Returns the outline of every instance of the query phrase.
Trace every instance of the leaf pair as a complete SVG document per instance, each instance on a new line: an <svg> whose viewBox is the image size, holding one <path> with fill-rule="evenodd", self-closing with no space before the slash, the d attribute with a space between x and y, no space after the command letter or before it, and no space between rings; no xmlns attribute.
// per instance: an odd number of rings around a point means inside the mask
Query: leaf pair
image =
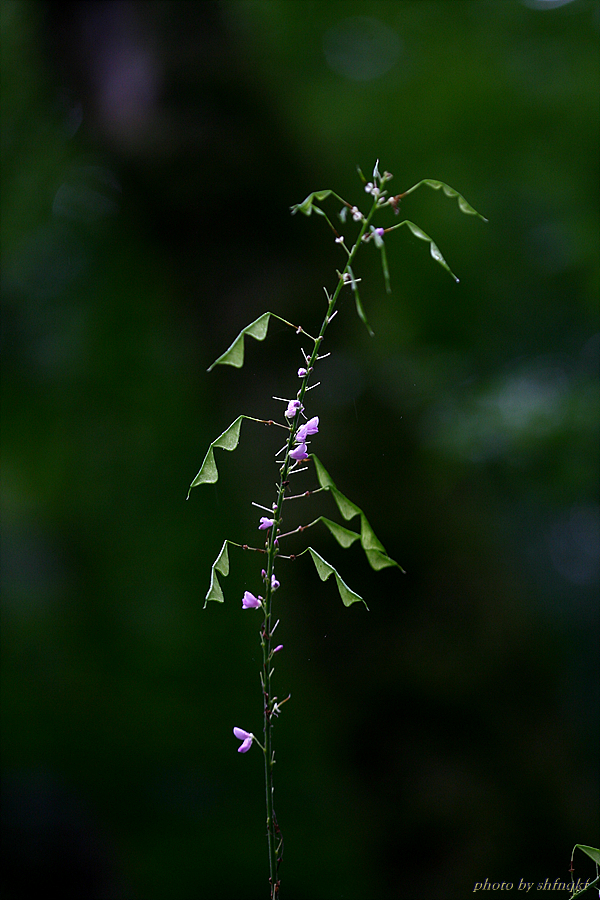
<svg viewBox="0 0 600 900"><path fill-rule="evenodd" d="M313 548L308 547L302 554L309 552L321 581L327 580L333 573L342 600L345 606L349 606L356 602L361 601L367 606L363 598L348 587L334 567L327 563ZM204 609L209 601L224 602L224 596L218 575L227 577L230 569L228 550L228 544L240 546L231 541L225 540L220 551L211 568L210 586L205 598Z"/></svg>
<svg viewBox="0 0 600 900"><path fill-rule="evenodd" d="M334 567L325 561L312 547L306 548L310 554L321 581L326 581L333 573L343 603L347 607L356 602L362 601L368 611L368 606L362 597L348 587Z"/></svg>
<svg viewBox="0 0 600 900"><path fill-rule="evenodd" d="M360 538L361 545L372 568L377 571L390 566L395 566L404 572L403 568L395 561L388 556L383 546L375 534L364 513L360 508L341 493L320 461L315 455L311 454L314 463L318 481L321 488L331 492L342 516L348 521L359 515L361 527L360 535L321 517L333 535L343 547L349 546L355 539Z"/></svg>
<svg viewBox="0 0 600 900"><path fill-rule="evenodd" d="M348 521L360 515L360 533L355 532L323 516L315 521L323 523L341 546L346 549L359 539L371 567L377 571L394 565L404 571L399 564L388 556L382 544L376 536L363 511L339 491L325 468L315 455L311 453L320 487L331 492L342 516ZM215 483L219 476L214 457L214 448L232 451L238 447L242 420L249 417L241 415L214 441L210 445L200 469L190 486L186 500L189 498L192 488L204 483ZM347 606L364 599L348 587L334 567L325 561L313 548L309 547L302 553L309 552L322 581L334 574L342 602ZM218 573L225 577L229 574L229 561L227 545L234 542L226 540L211 568L210 586L205 599L205 606L209 600L224 602L224 597L217 574Z"/></svg>
<svg viewBox="0 0 600 900"><path fill-rule="evenodd" d="M457 198L458 204L461 211L466 214L475 215L485 222L489 221L476 211L466 200L463 196L450 186L440 181L431 179L423 179L398 196L403 198L411 193L424 184L436 190L442 189L444 194L450 198ZM308 216L314 211L320 214L324 212L314 205L315 199L320 202L330 196L334 196L345 205L350 205L331 190L314 191L307 196L305 200L300 204L293 205L291 208L292 214L300 212ZM366 181L361 172L362 181Z"/></svg>

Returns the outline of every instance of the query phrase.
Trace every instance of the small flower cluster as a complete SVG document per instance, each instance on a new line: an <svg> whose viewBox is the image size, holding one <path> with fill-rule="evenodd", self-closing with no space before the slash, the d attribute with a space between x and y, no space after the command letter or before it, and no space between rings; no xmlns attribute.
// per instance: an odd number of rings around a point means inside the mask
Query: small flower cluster
<svg viewBox="0 0 600 900"><path fill-rule="evenodd" d="M309 436L319 433L319 416L314 416L299 426L294 436L295 447L289 452L289 457L297 462L308 459L307 442ZM237 727L233 727L233 733L241 742L237 752L246 753L256 739L253 734ZM242 609L253 609L264 608L264 597L256 596L251 591L245 591L242 600ZM304 405L297 399L287 401L287 407L284 414L286 419L291 420L304 412ZM261 516L257 529L266 531L276 525L276 518ZM271 576L271 592L275 591L280 587L280 583L273 572ZM298 377L305 377L309 371L301 366L298 371ZM271 652L269 658L283 649L283 644L279 644ZM267 582L267 573L264 568L261 572L263 580ZM273 713L277 715L279 711L278 705L274 704Z"/></svg>
<svg viewBox="0 0 600 900"><path fill-rule="evenodd" d="M378 166L379 160L377 160L373 172L373 181L369 182L365 185L365 192L371 195L375 199L379 201L377 205L382 205L387 192L382 189L383 184L390 180L392 176L389 172L384 172L383 177L379 172Z"/></svg>
<svg viewBox="0 0 600 900"><path fill-rule="evenodd" d="M379 160L377 160L373 171L372 180L365 184L365 192L373 197L379 206L391 205L395 213L398 214L397 203L399 198L387 198L387 191L382 188L393 176L387 171L381 176L378 168ZM357 222L364 221L365 217L358 207L347 204L339 213L340 221L345 222L349 211L353 220ZM384 228L374 228L371 224L370 232L364 235L362 240L366 242L373 239L378 249L383 246ZM343 244L344 238L338 235L335 242ZM351 281L346 272L343 277L344 283Z"/></svg>
<svg viewBox="0 0 600 900"><path fill-rule="evenodd" d="M289 454L291 458L297 461L303 461L309 458L307 451L307 436L318 433L319 417L313 417L298 428L294 439L297 445Z"/></svg>
<svg viewBox="0 0 600 900"><path fill-rule="evenodd" d="M355 206L350 207L349 205L342 208L339 215L342 222L345 222L348 211L349 210L352 216L353 221L358 222L364 220L364 216L362 212ZM335 239L339 242L344 239Z"/></svg>

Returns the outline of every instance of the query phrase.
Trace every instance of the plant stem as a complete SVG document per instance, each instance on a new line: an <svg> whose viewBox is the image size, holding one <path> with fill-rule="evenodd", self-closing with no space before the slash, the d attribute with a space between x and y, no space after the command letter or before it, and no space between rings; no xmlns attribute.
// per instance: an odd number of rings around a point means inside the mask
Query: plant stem
<svg viewBox="0 0 600 900"><path fill-rule="evenodd" d="M261 680L264 703L263 715L267 835L268 843L271 900L278 900L280 884L278 878L278 870L283 843L274 810L273 798L274 790L273 771L275 760L272 738L273 718L277 713L276 698L272 693L272 657L271 646L272 630L271 626L272 604L272 580L275 558L279 551L277 537L282 518L283 503L288 476L293 461L289 455L294 445L294 438L300 423L301 406L291 424L284 462L280 470L280 476L277 492L277 500L273 513L275 523L270 530L267 545L266 594L264 602L264 618L261 630L262 664ZM342 288L347 283L343 278L350 273L352 264L378 204L375 200L368 215L363 221L359 233L335 290L328 303L328 308L308 363L297 398L301 404L319 354L319 350Z"/></svg>

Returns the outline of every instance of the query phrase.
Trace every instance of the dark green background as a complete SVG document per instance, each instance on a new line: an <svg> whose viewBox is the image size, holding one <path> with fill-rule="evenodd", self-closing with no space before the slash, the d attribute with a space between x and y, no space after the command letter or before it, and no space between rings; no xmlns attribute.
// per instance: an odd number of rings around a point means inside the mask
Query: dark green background
<svg viewBox="0 0 600 900"><path fill-rule="evenodd" d="M232 726L261 732L256 613L240 611L243 590L260 591L260 560L233 549L225 603L201 610L211 567L224 539L258 542L256 502L271 504L278 435L246 422L236 454L219 454L220 481L183 498L210 442L239 415L281 415L272 395L292 396L300 361L298 338L276 323L263 345L250 341L244 369L205 370L246 324L268 309L316 331L343 257L322 219L289 216L289 207L316 189L331 188L355 204L365 202L355 165L370 173L377 157L399 193L426 176L450 183L490 220L488 225L460 213L455 203L425 187L405 200L401 212L433 236L461 284L431 261L426 245L402 229L386 238L394 293L386 296L375 249L366 246L356 268L375 338L367 336L348 295L332 330L309 412L322 420L314 448L342 491L363 508L388 552L408 570L371 573L359 549L341 551L324 531L310 538L371 607L343 608L332 581L321 585L308 560L280 566L278 692L293 695L277 726L276 808L285 839L283 900L392 897L431 900L471 897L475 883L565 880L574 843L597 844L598 356L599 7L590 0L389 0L385 2L117 2L29 3L2 3L3 509L3 812L6 900L56 891L63 897L124 900L267 897L261 753L238 756ZM291 510L289 524L337 512L328 498ZM582 856L576 875L593 874Z"/></svg>

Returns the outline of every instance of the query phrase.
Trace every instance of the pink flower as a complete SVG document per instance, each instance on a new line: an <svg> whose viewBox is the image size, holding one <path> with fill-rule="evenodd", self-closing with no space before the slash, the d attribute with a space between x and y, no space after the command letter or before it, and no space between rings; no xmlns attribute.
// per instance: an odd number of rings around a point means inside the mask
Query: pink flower
<svg viewBox="0 0 600 900"><path fill-rule="evenodd" d="M299 410L301 411L303 410L303 406L298 399L294 400L289 400L287 408L284 415L289 419L294 418Z"/></svg>
<svg viewBox="0 0 600 900"><path fill-rule="evenodd" d="M318 433L319 427L319 417L313 417L301 426L296 433L295 440L298 443L305 443L308 435L312 435Z"/></svg>
<svg viewBox="0 0 600 900"><path fill-rule="evenodd" d="M304 368L302 367L298 369L298 377L302 377L306 376L307 372L308 371Z"/></svg>
<svg viewBox="0 0 600 900"><path fill-rule="evenodd" d="M283 648L283 644L281 644L274 648L274 649L272 652L273 654L278 652L282 650Z"/></svg>
<svg viewBox="0 0 600 900"><path fill-rule="evenodd" d="M259 527L258 525L259 530L266 530L273 526L275 521L274 519L270 519L266 517L261 517Z"/></svg>
<svg viewBox="0 0 600 900"><path fill-rule="evenodd" d="M238 727L234 727L233 732L235 737L242 742L238 749L238 753L246 753L250 748L252 744L254 737L252 733L249 733Z"/></svg>
<svg viewBox="0 0 600 900"><path fill-rule="evenodd" d="M293 459L298 461L302 461L308 459L308 455L306 451L306 444L303 442L298 444L298 445L294 450L290 451L289 456Z"/></svg>
<svg viewBox="0 0 600 900"><path fill-rule="evenodd" d="M250 592L246 591L243 596L242 603L242 609L259 608L261 605L261 599L256 597Z"/></svg>

